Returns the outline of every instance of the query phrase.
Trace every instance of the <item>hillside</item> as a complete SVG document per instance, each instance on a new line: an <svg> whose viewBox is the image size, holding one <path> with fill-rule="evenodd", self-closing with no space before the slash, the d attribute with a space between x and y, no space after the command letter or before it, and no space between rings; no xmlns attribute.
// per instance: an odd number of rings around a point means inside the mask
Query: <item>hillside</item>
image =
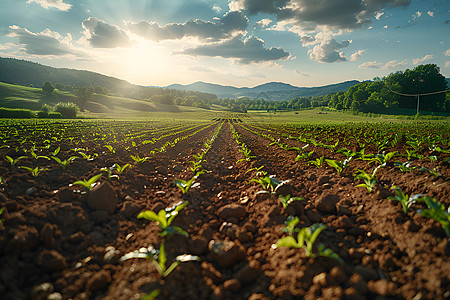
<svg viewBox="0 0 450 300"><path fill-rule="evenodd" d="M239 88L231 86L226 86L202 82L196 82L188 85L174 84L167 86L168 89L173 89L191 91L198 91L216 94L220 98L238 98L242 97L253 98L263 98L267 100L287 100L299 97L322 96L332 92L347 91L349 87L350 87L360 82L355 80L354 81L350 81L318 87L298 87L288 84L280 82L273 82L267 83L250 88L248 87Z"/></svg>
<svg viewBox="0 0 450 300"><path fill-rule="evenodd" d="M107 89L110 93L116 96L138 99L147 99L157 95L170 94L174 97L184 97L193 95L203 99L216 99L215 95L196 92L192 92L188 93L177 90L166 89L159 87L141 86L132 84L124 80L89 71L64 68L55 68L28 61L11 58L4 58L0 57L0 82L27 86L32 85L36 87L41 87L45 81L49 81L55 84L57 83L69 86L84 87L102 87Z"/></svg>

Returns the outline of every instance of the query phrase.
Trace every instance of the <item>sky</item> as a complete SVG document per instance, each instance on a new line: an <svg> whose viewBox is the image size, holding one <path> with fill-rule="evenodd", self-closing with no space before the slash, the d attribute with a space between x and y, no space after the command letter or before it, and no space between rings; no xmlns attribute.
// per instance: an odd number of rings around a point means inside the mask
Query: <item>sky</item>
<svg viewBox="0 0 450 300"><path fill-rule="evenodd" d="M321 86L349 80L367 80L388 75L393 72L411 69L420 64L437 64L445 77L450 77L450 1L444 0L149 0L0 0L0 56L18 58L52 66L93 71L123 79L135 84L150 86L166 86L174 83L187 84L199 81L239 87L250 87L269 82L283 82L302 87Z"/></svg>

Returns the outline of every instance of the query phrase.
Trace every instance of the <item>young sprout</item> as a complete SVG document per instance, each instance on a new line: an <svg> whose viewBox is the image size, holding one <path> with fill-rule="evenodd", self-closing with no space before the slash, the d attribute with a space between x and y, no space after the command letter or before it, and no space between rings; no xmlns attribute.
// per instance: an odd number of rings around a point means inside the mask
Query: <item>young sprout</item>
<svg viewBox="0 0 450 300"><path fill-rule="evenodd" d="M393 151L395 152L390 152L386 154L382 153L383 154L377 154L372 158L365 159L365 160L369 160L369 164L372 162L374 162L378 164L379 165L384 166L396 155L397 151Z"/></svg>
<svg viewBox="0 0 450 300"><path fill-rule="evenodd" d="M99 174L92 177L88 180L79 180L73 183L72 185L79 185L83 186L83 187L86 191L90 191L95 185L97 181L102 175L103 174Z"/></svg>
<svg viewBox="0 0 450 300"><path fill-rule="evenodd" d="M40 168L38 167L32 168L24 166L19 167L25 170L30 171L32 176L34 177L38 177L40 173L44 171L48 171L50 169L46 168Z"/></svg>
<svg viewBox="0 0 450 300"><path fill-rule="evenodd" d="M439 177L443 175L438 172L438 167L437 167L433 169L429 169L425 167L421 167L419 170L420 172L424 172L428 171L431 174L437 177Z"/></svg>
<svg viewBox="0 0 450 300"><path fill-rule="evenodd" d="M418 210L418 213L422 216L426 217L431 218L440 223L442 227L445 232L447 237L450 237L450 205L446 210L444 205L433 198L425 196L420 200L425 202L428 208L423 210Z"/></svg>
<svg viewBox="0 0 450 300"><path fill-rule="evenodd" d="M174 182L175 185L180 188L183 194L187 194L192 185L193 185L196 178L196 176L193 176L190 180L186 181L181 179L175 179Z"/></svg>
<svg viewBox="0 0 450 300"><path fill-rule="evenodd" d="M155 297L158 297L160 293L160 291L161 290L158 289L154 290L150 293L142 297L140 300L153 300L157 298Z"/></svg>
<svg viewBox="0 0 450 300"><path fill-rule="evenodd" d="M305 200L304 198L300 197L291 197L290 195L282 196L284 195L279 195L279 199L282 204L283 208L285 208L291 203L294 201L300 201Z"/></svg>
<svg viewBox="0 0 450 300"><path fill-rule="evenodd" d="M21 156L14 159L7 155L6 154L5 158L11 165L12 166L14 167L18 161L22 159L27 158L27 156Z"/></svg>
<svg viewBox="0 0 450 300"><path fill-rule="evenodd" d="M407 161L409 162L402 163L397 161L394 163L395 167L399 168L402 172L411 172L418 167L413 167L411 166L411 162Z"/></svg>
<svg viewBox="0 0 450 300"><path fill-rule="evenodd" d="M350 157L342 162L340 161L328 159L325 159L325 161L329 166L333 167L337 171L340 176L344 169L348 167L348 164L352 158Z"/></svg>
<svg viewBox="0 0 450 300"><path fill-rule="evenodd" d="M60 151L60 146L59 146L52 152L49 153L53 156L56 156Z"/></svg>
<svg viewBox="0 0 450 300"><path fill-rule="evenodd" d="M153 263L159 274L163 277L167 277L180 263L184 262L195 261L199 261L199 258L200 257L186 254L177 256L174 262L166 269L166 264L167 260L165 252L165 246L161 242L159 251L155 249L151 246L147 248L142 248L133 252L127 254L121 257L119 261L123 261L134 258L143 258L150 259Z"/></svg>
<svg viewBox="0 0 450 300"><path fill-rule="evenodd" d="M116 178L119 179L119 176L118 175L114 175L112 174L113 170L117 169L115 164L109 168L105 167L100 169L100 171L108 173L107 174L108 181L111 181L112 178Z"/></svg>
<svg viewBox="0 0 450 300"><path fill-rule="evenodd" d="M304 159L308 159L314 152L314 150L311 151L307 153L304 153L298 154L296 158L295 157L295 161L296 161Z"/></svg>
<svg viewBox="0 0 450 300"><path fill-rule="evenodd" d="M90 155L83 153L85 152L78 152L78 154L80 154L84 160L85 159L86 161L90 161L94 160L94 157L99 155L95 154L92 155L88 154Z"/></svg>
<svg viewBox="0 0 450 300"><path fill-rule="evenodd" d="M260 184L265 190L269 190L269 188L272 193L275 193L278 188L289 181L290 180L282 181L281 181L277 179L273 176L266 176L262 177L258 178L260 179L256 179L254 178L249 181L252 182L256 182Z"/></svg>
<svg viewBox="0 0 450 300"><path fill-rule="evenodd" d="M1 209L0 207L0 215L4 212L5 208L6 207L2 207ZM4 219L0 219L0 223L4 222L6 220Z"/></svg>
<svg viewBox="0 0 450 300"><path fill-rule="evenodd" d="M134 156L136 155L130 155L130 156L134 161L137 165L139 165L143 163L149 159L151 157L144 157L142 158L138 155Z"/></svg>
<svg viewBox="0 0 450 300"><path fill-rule="evenodd" d="M300 222L299 217L297 217L289 216L285 222L283 223L287 226L281 230L287 233L291 236L296 232L298 232L301 230L297 228L294 227Z"/></svg>
<svg viewBox="0 0 450 300"><path fill-rule="evenodd" d="M318 168L320 168L322 165L324 160L324 156L319 157L321 158L315 158L317 159L308 162L308 164L312 164L316 166Z"/></svg>
<svg viewBox="0 0 450 300"><path fill-rule="evenodd" d="M376 182L377 182L375 175L378 169L379 168L375 168L372 174L367 173L363 170L357 169L356 173L354 175L354 179L361 179L365 182L363 184L359 184L355 187L365 187L370 194L372 192Z"/></svg>
<svg viewBox="0 0 450 300"><path fill-rule="evenodd" d="M33 158L37 160L38 159L42 158L47 160L51 160L50 159L48 156L38 156L34 151L30 151L31 154Z"/></svg>
<svg viewBox="0 0 450 300"><path fill-rule="evenodd" d="M73 156L65 160L62 160L55 156L50 157L55 160L62 168L64 170L66 170L67 166L74 160L77 158L80 158L77 156Z"/></svg>
<svg viewBox="0 0 450 300"><path fill-rule="evenodd" d="M183 235L187 237L188 233L179 227L170 226L174 219L182 209L188 205L188 201L180 201L171 207L161 210L157 213L149 210L144 211L138 214L137 218L139 219L143 218L151 221L155 221L159 225L162 230L159 236L167 236L169 239L174 233Z"/></svg>
<svg viewBox="0 0 450 300"><path fill-rule="evenodd" d="M336 259L341 263L343 263L342 259L334 252L330 249L326 249L323 245L318 245L318 251L317 255L313 253L313 247L316 240L319 234L325 229L326 229L326 225L322 224L313 224L312 226L308 227L301 228L297 236L297 240L292 236L287 236L282 238L278 240L276 244L272 245L272 248L277 249L275 248L280 247L301 248L305 250L306 256L311 257L324 256Z"/></svg>
<svg viewBox="0 0 450 300"><path fill-rule="evenodd" d="M114 164L116 165L116 169L119 174L120 174L126 170L127 168L131 168L132 166L130 164L126 164L123 166L118 165L120 164Z"/></svg>
<svg viewBox="0 0 450 300"><path fill-rule="evenodd" d="M107 148L111 153L115 154L116 152L116 151L113 146L112 146L108 144L103 146L103 147Z"/></svg>
<svg viewBox="0 0 450 300"><path fill-rule="evenodd" d="M414 202L415 203L419 198L421 198L425 195L421 194L417 194L410 197L409 195L403 193L400 187L394 186L392 188L395 192L395 196L389 196L388 199L391 200L399 201L401 203L404 213L407 214L408 210Z"/></svg>

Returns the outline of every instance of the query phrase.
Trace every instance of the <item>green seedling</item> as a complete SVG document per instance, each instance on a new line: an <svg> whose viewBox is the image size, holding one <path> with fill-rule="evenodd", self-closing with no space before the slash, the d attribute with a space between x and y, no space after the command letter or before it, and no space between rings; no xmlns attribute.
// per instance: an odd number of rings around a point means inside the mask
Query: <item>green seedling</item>
<svg viewBox="0 0 450 300"><path fill-rule="evenodd" d="M355 172L354 178L355 180L360 179L364 181L364 183L363 184L359 184L355 187L365 187L370 194L372 192L376 182L377 182L375 175L378 169L376 167L372 174L367 173L363 170L357 169L356 174Z"/></svg>
<svg viewBox="0 0 450 300"><path fill-rule="evenodd" d="M322 165L324 160L324 156L319 157L321 158L315 158L317 159L308 162L308 164L312 164L316 166L318 168L320 168Z"/></svg>
<svg viewBox="0 0 450 300"><path fill-rule="evenodd" d="M7 155L6 154L5 158L11 165L12 166L14 167L18 161L22 159L27 158L27 156L21 156L14 159Z"/></svg>
<svg viewBox="0 0 450 300"><path fill-rule="evenodd" d="M289 181L290 180L282 181L281 181L277 179L273 176L265 176L257 179L254 178L249 181L252 182L256 182L260 184L265 190L269 190L269 188L272 193L275 193L278 188Z"/></svg>
<svg viewBox="0 0 450 300"><path fill-rule="evenodd" d="M42 159L40 158L44 159L49 160L51 159L47 156L38 156L34 151L30 151L31 154L33 158L37 160L38 159Z"/></svg>
<svg viewBox="0 0 450 300"><path fill-rule="evenodd" d="M100 169L100 171L105 172L107 175L108 181L111 181L113 177L114 178L119 179L119 176L111 173L116 169L116 165L115 164L109 168L105 167Z"/></svg>
<svg viewBox="0 0 450 300"><path fill-rule="evenodd" d="M425 195L421 194L417 194L410 197L409 195L403 193L400 187L394 186L392 188L395 192L395 196L389 196L388 199L391 200L399 201L401 203L404 213L407 214L408 210L411 206L414 203L418 201L418 199L423 197Z"/></svg>
<svg viewBox="0 0 450 300"><path fill-rule="evenodd" d="M134 160L135 164L139 165L143 163L149 159L151 157L144 157L142 158L138 155L134 156L136 155L130 155L130 157Z"/></svg>
<svg viewBox="0 0 450 300"><path fill-rule="evenodd" d="M161 290L158 289L154 290L150 293L142 297L140 300L153 300L157 298L155 297L158 297L160 293L160 291Z"/></svg>
<svg viewBox="0 0 450 300"><path fill-rule="evenodd" d="M121 257L119 261L123 261L134 258L143 258L150 259L153 263L159 274L164 278L168 276L179 264L183 262L196 261L200 260L198 256L195 256L186 254L177 256L174 262L167 268L166 267L167 258L166 257L164 244L161 242L159 252L151 246L147 248L143 248L139 250L129 253Z"/></svg>
<svg viewBox="0 0 450 300"><path fill-rule="evenodd" d="M130 164L126 164L123 166L118 165L120 164L115 164L117 172L120 174L126 170L127 168L131 168L132 166Z"/></svg>
<svg viewBox="0 0 450 300"><path fill-rule="evenodd" d="M350 162L351 158L350 156L350 158L343 161L342 162L337 160L325 159L325 161L328 165L332 167L337 171L340 176L344 169L348 167L348 163Z"/></svg>
<svg viewBox="0 0 450 300"><path fill-rule="evenodd" d="M97 175L96 175L87 180L80 180L73 183L72 185L81 185L86 191L90 191L95 185L97 181L102 175L103 174L99 174Z"/></svg>
<svg viewBox="0 0 450 300"><path fill-rule="evenodd" d="M64 170L66 170L67 166L74 160L77 158L80 158L77 156L73 156L65 160L62 160L55 156L50 157L55 160L62 168Z"/></svg>
<svg viewBox="0 0 450 300"><path fill-rule="evenodd" d="M56 156L60 151L60 146L59 146L52 152L49 153L53 156Z"/></svg>
<svg viewBox="0 0 450 300"><path fill-rule="evenodd" d="M50 169L46 168L40 168L38 167L32 168L24 166L19 167L30 172L33 177L38 177L40 173L44 171L48 171Z"/></svg>
<svg viewBox="0 0 450 300"><path fill-rule="evenodd" d="M279 195L279 199L282 204L283 208L285 208L291 203L294 201L300 201L305 200L304 198L300 197L291 197L290 195L282 196L284 195Z"/></svg>
<svg viewBox="0 0 450 300"><path fill-rule="evenodd" d="M411 162L407 161L409 162L402 163L397 161L394 163L395 167L399 168L402 172L410 172L410 173L418 167L415 167L411 166Z"/></svg>
<svg viewBox="0 0 450 300"><path fill-rule="evenodd" d="M0 207L0 215L4 212L5 208L6 207L2 207L1 209ZM5 220L6 219L0 219L0 223L3 223Z"/></svg>
<svg viewBox="0 0 450 300"><path fill-rule="evenodd" d="M429 197L423 197L422 199L426 204L428 208L423 210L418 210L418 213L422 216L426 217L431 218L440 223L442 227L445 232L447 237L450 237L450 205L446 210L444 205L433 198Z"/></svg>
<svg viewBox="0 0 450 300"><path fill-rule="evenodd" d="M385 154L377 154L372 158L365 159L365 160L369 160L369 164L373 162L377 163L379 165L385 166L396 154L397 153L395 150L394 152L390 152Z"/></svg>
<svg viewBox="0 0 450 300"><path fill-rule="evenodd" d="M174 182L175 185L180 188L183 194L187 194L189 190L194 183L196 178L196 176L193 176L190 180L186 181L181 179L175 179Z"/></svg>
<svg viewBox="0 0 450 300"><path fill-rule="evenodd" d="M107 145L102 146L106 148L112 153L115 154L116 152L116 151L113 146L107 144Z"/></svg>
<svg viewBox="0 0 450 300"><path fill-rule="evenodd" d="M188 201L180 201L173 206L160 211L157 213L149 210L139 213L137 217L139 219L143 218L151 221L155 221L159 225L162 230L160 234L162 236L167 236L169 239L174 233L178 234L183 235L187 237L188 233L179 227L170 226L174 219L182 209L188 205Z"/></svg>
<svg viewBox="0 0 450 300"><path fill-rule="evenodd" d="M299 232L300 230L299 228L295 228L296 225L300 222L299 217L297 217L289 216L285 222L283 223L287 226L281 230L284 230L282 231L288 233L291 237L295 232Z"/></svg>
<svg viewBox="0 0 450 300"><path fill-rule="evenodd" d="M314 150L311 151L307 153L298 154L296 158L295 157L295 161L296 161L304 159L308 159L314 152Z"/></svg>
<svg viewBox="0 0 450 300"><path fill-rule="evenodd" d="M94 160L94 157L99 155L95 154L92 155L88 154L90 155L83 153L85 152L78 152L78 154L80 154L84 160L85 159L86 161L90 161Z"/></svg>
<svg viewBox="0 0 450 300"><path fill-rule="evenodd" d="M313 224L312 226L308 227L301 228L297 236L297 240L292 236L287 236L280 239L271 247L275 248L279 247L300 248L304 249L306 256L311 257L324 256L336 259L340 262L343 263L340 257L334 252L330 249L326 249L323 245L318 245L318 253L317 255L313 253L313 247L316 240L320 233L325 229L326 229L326 225L322 224Z"/></svg>
<svg viewBox="0 0 450 300"><path fill-rule="evenodd" d="M438 172L438 167L437 167L433 169L429 169L425 167L422 167L418 170L421 172L427 172L427 171L431 174L437 177L439 177L443 175Z"/></svg>

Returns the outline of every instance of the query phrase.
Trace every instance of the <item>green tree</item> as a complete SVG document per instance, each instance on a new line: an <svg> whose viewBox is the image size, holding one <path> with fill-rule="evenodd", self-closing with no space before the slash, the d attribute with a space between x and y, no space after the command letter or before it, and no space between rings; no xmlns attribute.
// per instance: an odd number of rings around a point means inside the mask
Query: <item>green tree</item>
<svg viewBox="0 0 450 300"><path fill-rule="evenodd" d="M55 88L50 81L45 81L42 87L42 90L47 94L52 94L52 93L55 89Z"/></svg>

